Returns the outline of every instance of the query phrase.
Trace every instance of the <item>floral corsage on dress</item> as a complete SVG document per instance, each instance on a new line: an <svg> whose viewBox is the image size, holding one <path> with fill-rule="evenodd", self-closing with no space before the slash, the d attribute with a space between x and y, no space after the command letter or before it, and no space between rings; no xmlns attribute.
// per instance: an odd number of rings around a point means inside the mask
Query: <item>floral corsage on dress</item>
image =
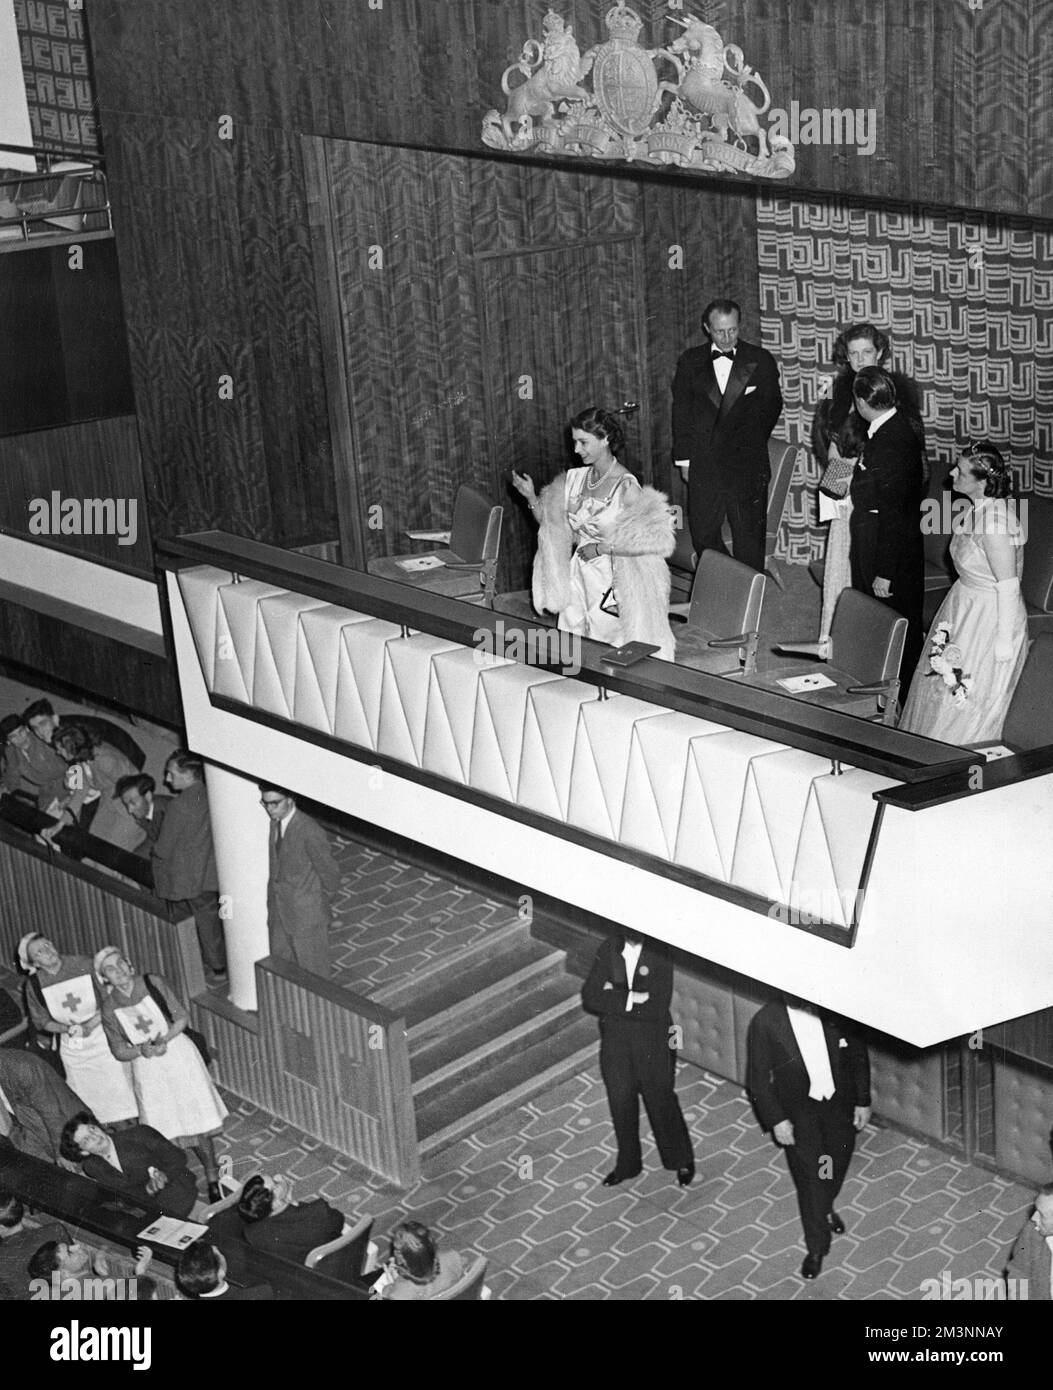
<svg viewBox="0 0 1053 1390"><path fill-rule="evenodd" d="M964 656L962 648L950 642L951 630L948 624L940 623L932 634L929 655L930 675L939 676L949 691L956 706L962 707L968 698L971 675L964 674Z"/></svg>

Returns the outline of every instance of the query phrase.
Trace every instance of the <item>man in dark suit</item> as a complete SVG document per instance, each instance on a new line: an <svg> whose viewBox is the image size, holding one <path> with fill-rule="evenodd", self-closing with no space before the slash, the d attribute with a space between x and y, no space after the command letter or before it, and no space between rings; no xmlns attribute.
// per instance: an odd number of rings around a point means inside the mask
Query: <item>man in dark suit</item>
<svg viewBox="0 0 1053 1390"><path fill-rule="evenodd" d="M909 621L901 671L905 690L923 645L924 556L920 511L924 482L924 450L908 414L897 408L897 391L891 375L879 367L867 367L857 372L852 384L856 409L868 428L868 437L851 481L850 557L853 588L877 598Z"/></svg>
<svg viewBox="0 0 1053 1390"><path fill-rule="evenodd" d="M227 964L219 900L219 888L203 762L199 757L185 750L179 750L170 756L165 768L165 781L173 793L150 851L150 857L157 894L165 900L182 905L194 918L207 980L210 986L221 985L227 980Z"/></svg>
<svg viewBox="0 0 1053 1390"><path fill-rule="evenodd" d="M0 721L0 790L11 795L18 795L35 802L39 809L46 810L53 803L61 803L68 795L66 784L67 765L48 742L34 735L21 716L11 715Z"/></svg>
<svg viewBox="0 0 1053 1390"><path fill-rule="evenodd" d="M138 1124L110 1133L102 1129L91 1113L81 1110L64 1125L60 1152L67 1160L81 1165L85 1175L103 1187L125 1195L140 1205L185 1220L199 1199L195 1181L187 1165L186 1151L175 1145L150 1126Z"/></svg>
<svg viewBox="0 0 1053 1390"><path fill-rule="evenodd" d="M340 885L340 870L334 860L327 835L322 827L298 809L294 798L284 789L260 783L261 801L271 821L268 893L268 920L272 955L296 962L304 969L327 979L330 973L328 935L332 917L331 898Z"/></svg>
<svg viewBox="0 0 1053 1390"><path fill-rule="evenodd" d="M672 435L675 464L684 471L688 487L691 536L696 553L710 548L727 554L720 532L725 516L730 524L734 557L762 572L765 566L765 541L770 460L767 442L783 408L777 364L768 351L739 339L741 310L733 299L712 300L703 313L703 325L710 342L687 350L679 359L673 383Z"/></svg>
<svg viewBox="0 0 1053 1390"><path fill-rule="evenodd" d="M679 1186L689 1186L696 1171L689 1133L675 1091L676 1052L670 1009L674 972L668 955L657 944L626 931L601 943L581 993L585 1010L600 1017L600 1068L607 1093L618 1149L615 1167L603 1180L604 1186L613 1186L640 1173L643 1166L639 1135L639 1103L642 1096L664 1168L676 1171Z"/></svg>
<svg viewBox="0 0 1053 1390"><path fill-rule="evenodd" d="M855 1134L863 1129L870 1119L870 1077L868 1052L861 1036L848 1024L823 1015L806 1002L788 997L765 1005L752 1020L749 1032L748 1082L751 1096L761 1124L784 1148L797 1193L807 1251L800 1273L808 1281L817 1277L834 1235L843 1233L846 1227L833 1205L841 1189L854 1148Z"/></svg>
<svg viewBox="0 0 1053 1390"><path fill-rule="evenodd" d="M285 1175L268 1176L257 1174L246 1181L238 1203L238 1214L245 1223L244 1240L255 1248L302 1263L312 1250L339 1237L345 1224L341 1213L321 1199L293 1205L291 1199L291 1183Z"/></svg>
<svg viewBox="0 0 1053 1390"><path fill-rule="evenodd" d="M1036 1195L1031 1215L1016 1238L1008 1259L1006 1275L1017 1284L1008 1291L1010 1297L1025 1298L1029 1301L1053 1301L1053 1182L1042 1187Z"/></svg>
<svg viewBox="0 0 1053 1390"><path fill-rule="evenodd" d="M23 1202L7 1190L0 1190L0 1290L6 1290L5 1297L12 1301L30 1301L28 1262L40 1245L47 1242L68 1243L71 1239L65 1227L59 1224L52 1224L36 1227L27 1227L24 1220L25 1210Z"/></svg>
<svg viewBox="0 0 1053 1390"><path fill-rule="evenodd" d="M51 1066L38 1056L17 1048L0 1048L0 1149L8 1143L19 1151L54 1164L59 1162L62 1130L69 1119L83 1109L83 1103Z"/></svg>

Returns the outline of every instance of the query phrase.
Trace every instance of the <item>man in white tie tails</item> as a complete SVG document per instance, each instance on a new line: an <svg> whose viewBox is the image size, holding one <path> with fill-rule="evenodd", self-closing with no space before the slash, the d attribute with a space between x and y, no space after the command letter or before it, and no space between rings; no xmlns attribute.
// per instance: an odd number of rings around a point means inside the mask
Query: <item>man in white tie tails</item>
<svg viewBox="0 0 1053 1390"><path fill-rule="evenodd" d="M856 1133L863 1129L870 1119L870 1070L866 1043L850 1024L821 1014L809 1003L786 996L763 1007L750 1023L748 1085L761 1124L784 1149L797 1192L807 1251L800 1273L807 1281L818 1277L833 1235L843 1233L846 1226L834 1208L853 1153Z"/></svg>

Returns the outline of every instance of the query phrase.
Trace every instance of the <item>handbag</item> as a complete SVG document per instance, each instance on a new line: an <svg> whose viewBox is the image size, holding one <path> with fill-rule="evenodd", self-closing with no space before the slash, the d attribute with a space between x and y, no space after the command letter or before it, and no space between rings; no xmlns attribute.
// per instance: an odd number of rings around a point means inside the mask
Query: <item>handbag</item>
<svg viewBox="0 0 1053 1390"><path fill-rule="evenodd" d="M616 594L613 585L606 590L601 599L599 605L599 610L610 616L616 617L620 617Z"/></svg>
<svg viewBox="0 0 1053 1390"><path fill-rule="evenodd" d="M202 1060L206 1067L210 1065L213 1059L207 1040L200 1032L187 1023L183 1031L196 1048L200 1055ZM172 1016L163 996L152 981L150 975L144 975L144 984L149 994L158 1007L170 1026L173 1021Z"/></svg>
<svg viewBox="0 0 1053 1390"><path fill-rule="evenodd" d="M828 462L819 483L819 491L839 501L848 495L852 474L856 465L856 459L840 457Z"/></svg>

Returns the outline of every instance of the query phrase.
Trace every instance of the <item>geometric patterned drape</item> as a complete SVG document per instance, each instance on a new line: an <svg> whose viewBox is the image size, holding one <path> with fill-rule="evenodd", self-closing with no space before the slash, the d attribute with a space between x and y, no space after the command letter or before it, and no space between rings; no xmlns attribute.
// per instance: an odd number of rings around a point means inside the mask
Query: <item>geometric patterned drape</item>
<svg viewBox="0 0 1053 1390"><path fill-rule="evenodd" d="M937 477L950 467L955 444L967 437L988 437L1010 456L1018 490L1053 497L1053 230L1020 220L905 207L891 211L833 200L816 201L760 194L757 212L762 341L779 362L786 405L779 433L807 442L816 403L832 372L831 347L842 324L868 319L891 335L891 366L915 379L921 389L930 462ZM806 474L796 478L788 500L777 555L802 565L822 554L826 529L814 526L819 465L810 458Z"/></svg>
<svg viewBox="0 0 1053 1390"><path fill-rule="evenodd" d="M37 0L14 0L14 10L34 144L94 155L101 153L94 85L83 9L64 3L41 3Z"/></svg>

